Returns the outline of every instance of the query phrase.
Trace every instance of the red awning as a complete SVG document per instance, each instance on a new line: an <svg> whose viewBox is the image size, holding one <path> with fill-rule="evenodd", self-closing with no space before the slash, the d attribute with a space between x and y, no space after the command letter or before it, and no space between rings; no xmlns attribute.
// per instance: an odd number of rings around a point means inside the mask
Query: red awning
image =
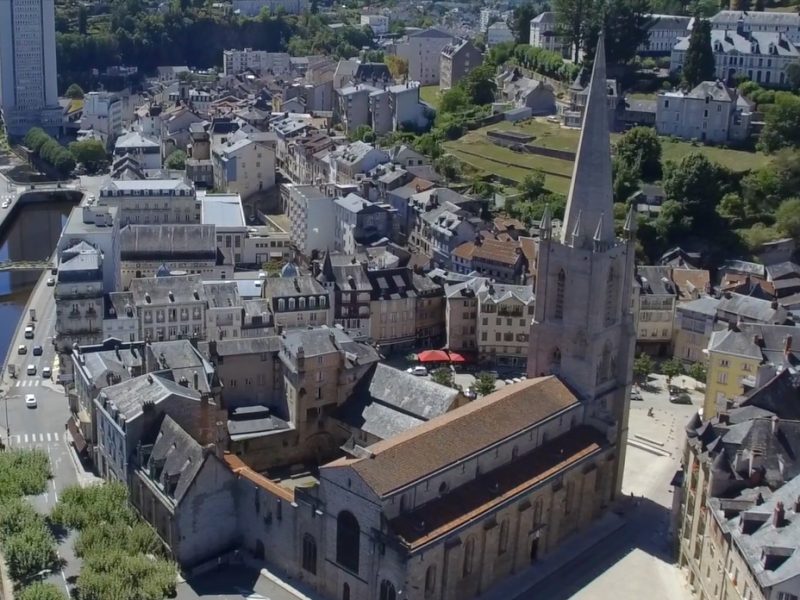
<svg viewBox="0 0 800 600"><path fill-rule="evenodd" d="M76 451L79 455L87 451L87 444L83 435L71 417L67 422L67 427L73 439L73 441Z"/></svg>
<svg viewBox="0 0 800 600"><path fill-rule="evenodd" d="M449 362L450 358L445 350L427 350L419 353L417 357L420 362Z"/></svg>
<svg viewBox="0 0 800 600"><path fill-rule="evenodd" d="M467 359L461 354L450 350L449 354L450 362L453 363L463 363L467 362Z"/></svg>

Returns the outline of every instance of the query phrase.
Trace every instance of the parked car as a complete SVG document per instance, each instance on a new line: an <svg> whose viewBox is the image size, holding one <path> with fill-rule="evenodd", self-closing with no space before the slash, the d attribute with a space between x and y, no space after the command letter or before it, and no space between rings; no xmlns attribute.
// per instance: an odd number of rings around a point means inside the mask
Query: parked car
<svg viewBox="0 0 800 600"><path fill-rule="evenodd" d="M27 346L23 344L23 345L18 346L18 354L21 355L25 355L27 352Z"/></svg>
<svg viewBox="0 0 800 600"><path fill-rule="evenodd" d="M676 404L689 405L693 403L689 394L685 393L670 394L669 402Z"/></svg>
<svg viewBox="0 0 800 600"><path fill-rule="evenodd" d="M31 408L36 408L37 406L37 401L35 395L31 394L27 394L25 397L25 401L26 407Z"/></svg>
<svg viewBox="0 0 800 600"><path fill-rule="evenodd" d="M407 371L409 373L418 376L424 376L428 375L428 371L426 367L419 365L417 366L408 368Z"/></svg>
<svg viewBox="0 0 800 600"><path fill-rule="evenodd" d="M44 367L42 370L42 377L47 379L51 379L52 373L51 367Z"/></svg>
<svg viewBox="0 0 800 600"><path fill-rule="evenodd" d="M27 367L27 374L30 375L35 375L37 371L37 367L33 364L29 364Z"/></svg>
<svg viewBox="0 0 800 600"><path fill-rule="evenodd" d="M633 401L642 401L643 399L641 393L638 389L633 389L631 390L630 399Z"/></svg>
<svg viewBox="0 0 800 600"><path fill-rule="evenodd" d="M43 354L43 347L40 345L35 345L33 348L33 355L35 356L39 356Z"/></svg>
<svg viewBox="0 0 800 600"><path fill-rule="evenodd" d="M49 277L48 279L47 277L46 284L47 286L52 287L55 285L55 280L53 277Z"/></svg>

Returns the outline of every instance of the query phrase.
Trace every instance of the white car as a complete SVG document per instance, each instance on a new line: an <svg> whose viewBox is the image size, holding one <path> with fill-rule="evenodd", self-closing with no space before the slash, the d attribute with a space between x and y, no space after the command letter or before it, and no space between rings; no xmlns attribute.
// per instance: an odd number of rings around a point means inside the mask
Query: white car
<svg viewBox="0 0 800 600"><path fill-rule="evenodd" d="M417 366L408 368L407 371L409 373L418 376L424 376L428 375L428 371L426 367L417 365Z"/></svg>
<svg viewBox="0 0 800 600"><path fill-rule="evenodd" d="M42 372L42 377L47 379L51 378L52 372L51 367L43 367Z"/></svg>
<svg viewBox="0 0 800 600"><path fill-rule="evenodd" d="M46 281L46 285L50 287L54 286L55 284L55 280L53 277L49 277Z"/></svg>
<svg viewBox="0 0 800 600"><path fill-rule="evenodd" d="M2 208L4 209L8 209L10 205L11 204L7 201L4 201L2 204Z"/></svg>
<svg viewBox="0 0 800 600"><path fill-rule="evenodd" d="M25 401L26 407L31 408L36 408L37 406L37 401L34 395L32 394L27 394L25 397Z"/></svg>
<svg viewBox="0 0 800 600"><path fill-rule="evenodd" d="M35 375L37 371L37 368L35 364L29 364L27 367L27 374L30 375Z"/></svg>

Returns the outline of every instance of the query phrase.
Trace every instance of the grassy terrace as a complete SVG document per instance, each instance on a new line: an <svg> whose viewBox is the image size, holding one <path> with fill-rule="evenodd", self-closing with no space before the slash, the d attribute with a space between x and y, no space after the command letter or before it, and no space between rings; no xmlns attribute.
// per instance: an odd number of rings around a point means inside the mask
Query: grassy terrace
<svg viewBox="0 0 800 600"><path fill-rule="evenodd" d="M458 140L444 143L445 148L462 161L487 174L495 174L520 182L528 172L535 169L545 173L547 189L561 193L567 193L572 170L572 162L538 155L518 153L493 144L486 135L487 130L507 130L528 133L536 136L533 144L547 148L575 151L579 137L579 130L562 128L557 124L539 119L517 124L503 122L473 131ZM710 159L736 171L743 171L760 167L767 163L767 158L763 154L699 145L662 138L663 160L679 160L688 153L696 151L704 154ZM612 134L612 141L616 141L620 134Z"/></svg>
<svg viewBox="0 0 800 600"><path fill-rule="evenodd" d="M438 109L439 103L439 89L440 89L438 85L432 85L428 86L424 86L420 87L420 99L425 102L431 105L434 109Z"/></svg>

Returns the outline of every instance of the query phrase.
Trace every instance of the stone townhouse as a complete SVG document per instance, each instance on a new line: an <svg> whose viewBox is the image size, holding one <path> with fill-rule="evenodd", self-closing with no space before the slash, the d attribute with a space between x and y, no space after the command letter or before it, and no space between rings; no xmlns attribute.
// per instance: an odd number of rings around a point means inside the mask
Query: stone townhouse
<svg viewBox="0 0 800 600"><path fill-rule="evenodd" d="M273 323L276 328L284 328L331 325L331 307L329 294L327 290L311 276L301 276L299 277L274 277L264 280L262 288L264 298L269 302L273 318Z"/></svg>
<svg viewBox="0 0 800 600"><path fill-rule="evenodd" d="M207 308L207 300L199 276L195 275L133 279L130 288L130 300L138 320L138 340L158 341L193 338L205 339L207 328L206 314Z"/></svg>
<svg viewBox="0 0 800 600"><path fill-rule="evenodd" d="M196 197L194 187L180 180L113 180L106 183L100 188L96 202L98 206L116 207L120 227L129 224L183 224L200 223L200 204Z"/></svg>
<svg viewBox="0 0 800 600"><path fill-rule="evenodd" d="M441 52L440 75L439 85L441 90L447 90L452 88L473 70L482 64L483 60L483 56L479 50L468 40L460 40L458 42L445 46Z"/></svg>

